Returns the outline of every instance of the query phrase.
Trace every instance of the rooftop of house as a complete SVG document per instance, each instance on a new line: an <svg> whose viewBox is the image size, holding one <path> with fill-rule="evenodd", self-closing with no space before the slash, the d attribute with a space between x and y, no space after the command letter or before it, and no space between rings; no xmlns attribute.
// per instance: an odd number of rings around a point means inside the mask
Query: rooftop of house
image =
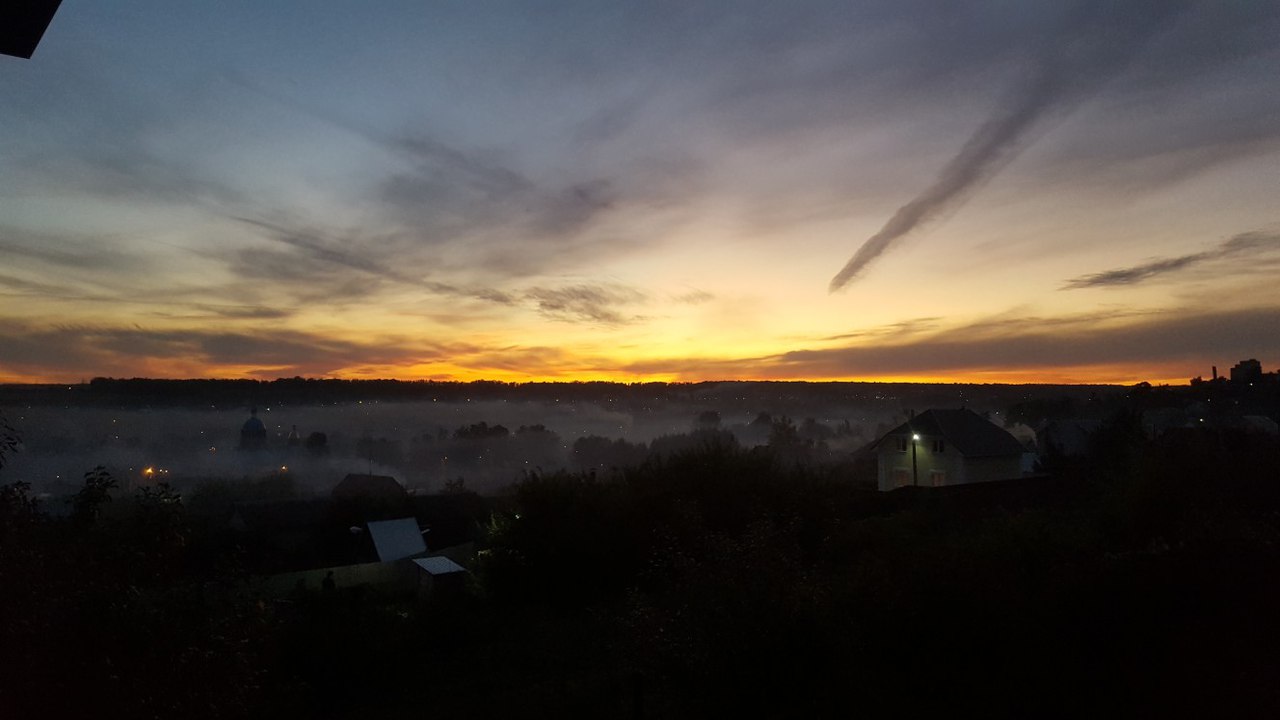
<svg viewBox="0 0 1280 720"><path fill-rule="evenodd" d="M1018 455L1024 451L1022 444L1010 433L969 409L930 409L918 415L887 433L884 437L918 434L924 437L940 437L960 453L968 457L984 457Z"/></svg>
<svg viewBox="0 0 1280 720"><path fill-rule="evenodd" d="M402 485L393 477L381 475L361 474L349 474L332 490L332 497L336 499L357 498L361 497L374 498L407 498L408 494Z"/></svg>

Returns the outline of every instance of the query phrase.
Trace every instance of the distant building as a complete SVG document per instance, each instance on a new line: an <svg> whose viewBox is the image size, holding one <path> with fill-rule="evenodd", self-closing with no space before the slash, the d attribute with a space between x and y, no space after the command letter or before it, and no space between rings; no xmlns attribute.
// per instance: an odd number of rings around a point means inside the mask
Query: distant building
<svg viewBox="0 0 1280 720"><path fill-rule="evenodd" d="M407 500L409 496L407 491L395 478L388 476L365 474L349 474L332 490L332 497L336 500L354 500L359 499L389 501Z"/></svg>
<svg viewBox="0 0 1280 720"><path fill-rule="evenodd" d="M260 450L266 446L267 432L265 425L257 416L257 411L255 406L251 411L251 416L242 426L240 433L240 450Z"/></svg>
<svg viewBox="0 0 1280 720"><path fill-rule="evenodd" d="M419 581L419 597L459 596L463 591L468 573L465 568L447 557L441 556L413 559L413 564L420 570Z"/></svg>
<svg viewBox="0 0 1280 720"><path fill-rule="evenodd" d="M1254 383L1262 380L1262 368L1260 362L1255 359L1250 359L1246 360L1242 360L1230 369L1230 378L1233 383Z"/></svg>
<svg viewBox="0 0 1280 720"><path fill-rule="evenodd" d="M877 485L883 491L911 485L939 487L1018 478L1022 476L1022 462L1025 448L1013 435L970 410L964 409L932 409L916 416L885 434L874 445L877 462Z"/></svg>

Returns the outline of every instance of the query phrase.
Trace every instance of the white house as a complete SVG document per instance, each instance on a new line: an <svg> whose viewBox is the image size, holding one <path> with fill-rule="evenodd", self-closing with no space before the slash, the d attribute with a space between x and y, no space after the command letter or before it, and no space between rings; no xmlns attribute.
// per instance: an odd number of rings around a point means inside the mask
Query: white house
<svg viewBox="0 0 1280 720"><path fill-rule="evenodd" d="M916 416L890 431L875 443L878 488L882 491L913 485L938 487L1017 478L1022 476L1021 466L1024 449L1021 443L1008 432L968 409L931 409Z"/></svg>

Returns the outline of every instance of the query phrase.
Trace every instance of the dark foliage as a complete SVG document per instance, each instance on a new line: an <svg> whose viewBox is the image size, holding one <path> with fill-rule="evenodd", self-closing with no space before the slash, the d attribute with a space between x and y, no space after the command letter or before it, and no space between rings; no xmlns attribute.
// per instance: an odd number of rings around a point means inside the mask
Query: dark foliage
<svg viewBox="0 0 1280 720"><path fill-rule="evenodd" d="M0 415L0 468L4 467L7 457L18 449L20 444L20 438L15 430L7 421L1 413Z"/></svg>
<svg viewBox="0 0 1280 720"><path fill-rule="evenodd" d="M163 485L123 497L104 473L90 472L69 519L47 516L21 483L0 488L0 645L0 715L7 717L345 717L423 713L471 717L785 717L958 715L977 710L984 717L1190 716L1273 717L1280 708L1274 647L1280 647L1280 445L1271 437L1192 429L1148 442L1135 413L1117 415L1096 434L1086 455L1063 464L1054 477L968 487L877 492L831 468L814 470L791 460L807 438L783 418L776 446L744 450L708 428L694 445L611 469L530 474L495 507L470 493L416 499L408 511L452 541L473 537L477 521L486 525L469 594L425 600L358 586L298 592L286 599L259 598L244 582L245 569L263 561L271 535L219 530L211 508L225 507L226 488L186 503ZM319 512L304 546L351 540L346 519ZM237 491L271 494L271 487L247 486Z"/></svg>
<svg viewBox="0 0 1280 720"><path fill-rule="evenodd" d="M1271 605L1279 601L1280 455L1275 440L1215 434L1147 443L1133 415L1121 415L1099 433L1087 461L1071 475L1003 485L876 494L786 463L778 453L712 445L602 478L594 474L533 476L518 488L512 512L495 520L482 578L495 601L535 609L549 617L609 617L610 678L644 678L646 701L669 715L693 717L731 713L778 717L857 713L907 715L967 708L1005 717L1230 711L1241 716L1277 709L1269 649L1280 635Z"/></svg>

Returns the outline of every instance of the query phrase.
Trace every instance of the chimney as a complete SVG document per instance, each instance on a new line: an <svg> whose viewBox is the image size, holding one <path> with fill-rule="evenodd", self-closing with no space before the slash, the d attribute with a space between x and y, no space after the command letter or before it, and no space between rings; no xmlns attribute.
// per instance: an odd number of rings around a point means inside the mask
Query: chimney
<svg viewBox="0 0 1280 720"><path fill-rule="evenodd" d="M1218 374L1217 369L1215 364L1213 367L1212 365L1212 372L1213 380L1217 380L1218 378Z"/></svg>

